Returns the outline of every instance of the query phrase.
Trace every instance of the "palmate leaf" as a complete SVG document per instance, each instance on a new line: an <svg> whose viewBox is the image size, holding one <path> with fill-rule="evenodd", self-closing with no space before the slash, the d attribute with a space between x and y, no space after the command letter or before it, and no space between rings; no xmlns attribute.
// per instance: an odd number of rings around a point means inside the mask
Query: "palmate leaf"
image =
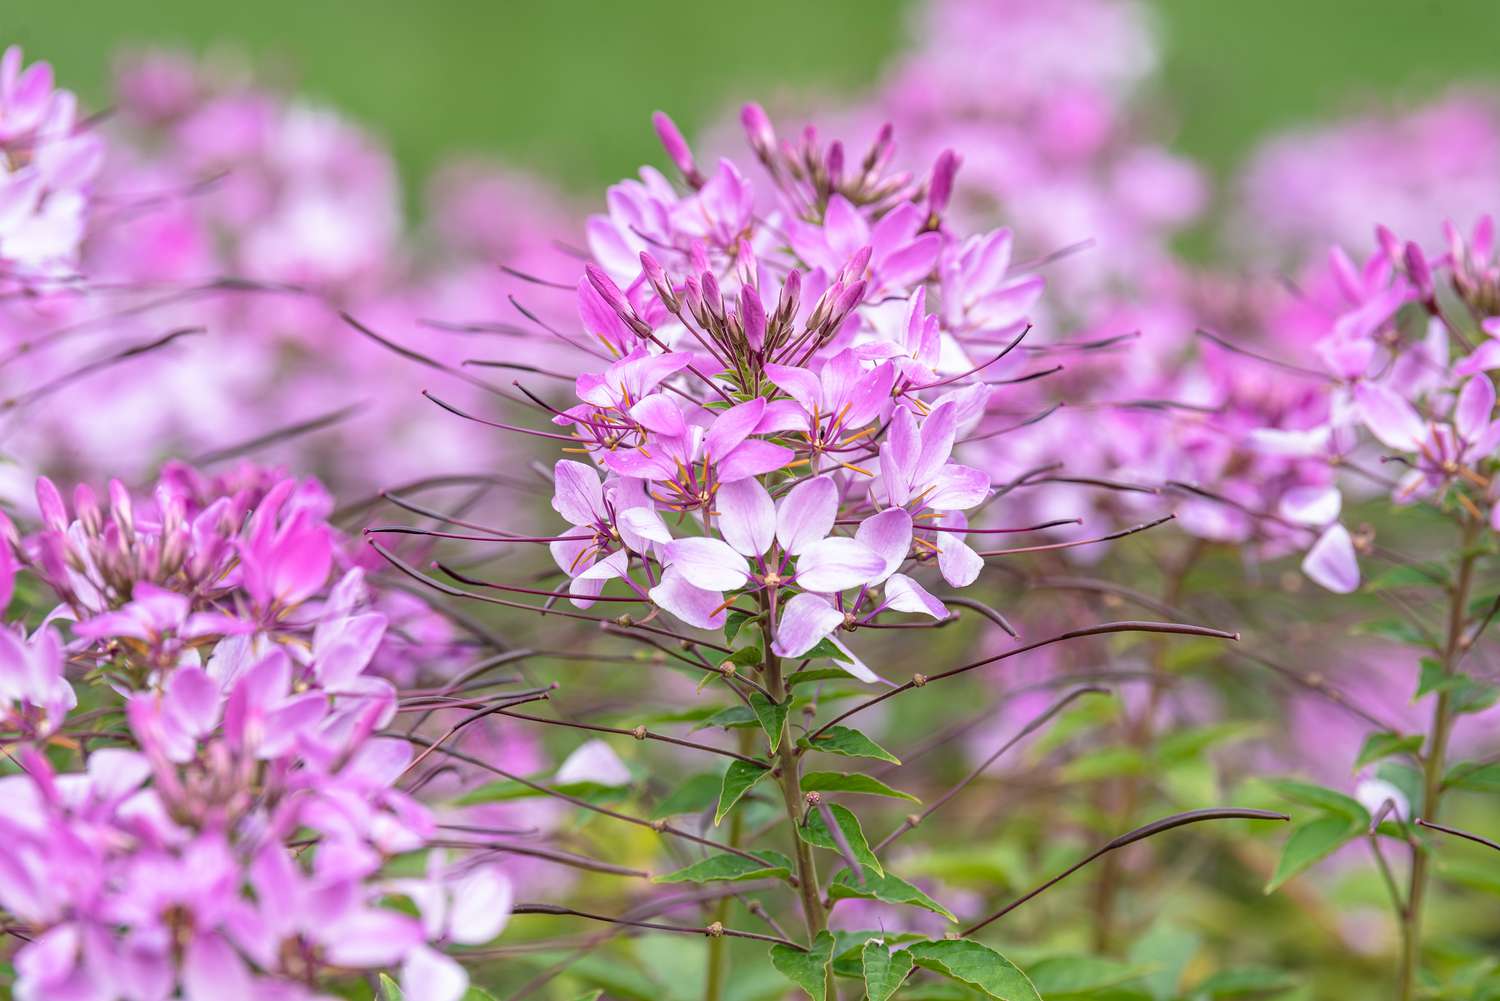
<svg viewBox="0 0 1500 1001"><path fill-rule="evenodd" d="M770 959L775 969L795 984L816 1001L826 1001L826 978L834 947L834 938L828 931L822 931L814 939L810 949L804 950L778 944L770 948Z"/></svg>
<svg viewBox="0 0 1500 1001"><path fill-rule="evenodd" d="M806 737L798 739L797 746L809 749L843 756L872 758L900 765L900 760L861 732L844 726L832 726L814 741L810 741Z"/></svg>
<svg viewBox="0 0 1500 1001"><path fill-rule="evenodd" d="M915 964L961 982L996 1001L1041 1001L1041 996L1025 974L1001 954L977 942L961 939L917 943L908 947Z"/></svg>
<svg viewBox="0 0 1500 1001"><path fill-rule="evenodd" d="M902 799L915 803L921 802L915 796L891 787L872 776L856 773L821 772L813 771L802 774L801 786L804 791L819 791L860 793Z"/></svg>
<svg viewBox="0 0 1500 1001"><path fill-rule="evenodd" d="M788 878L792 872L793 862L783 854L773 851L759 851L749 853L762 860L760 864L741 856L727 853L713 856L668 874L655 877L654 883L704 883L716 881L738 881L750 879L777 878Z"/></svg>
<svg viewBox="0 0 1500 1001"><path fill-rule="evenodd" d="M952 921L958 920L950 911L911 883L889 872L879 873L868 869L864 874L864 884L860 885L853 873L846 869L837 874L829 889L829 896L834 899L854 898L873 899L888 903L907 905L922 908Z"/></svg>
<svg viewBox="0 0 1500 1001"><path fill-rule="evenodd" d="M900 987L914 967L914 962L909 951L903 949L892 953L882 941L873 940L866 943L862 951L863 975L868 1001L888 1001Z"/></svg>
<svg viewBox="0 0 1500 1001"><path fill-rule="evenodd" d="M723 778L714 820L716 827L723 818L745 794L751 788L771 772L768 768L737 759L731 762Z"/></svg>
<svg viewBox="0 0 1500 1001"><path fill-rule="evenodd" d="M877 875L884 875L884 869L870 848L857 818L851 811L841 805L833 804L828 807L855 858L862 866L874 870ZM806 824L798 827L798 835L807 843L836 852L840 850L822 815L821 809L811 812Z"/></svg>

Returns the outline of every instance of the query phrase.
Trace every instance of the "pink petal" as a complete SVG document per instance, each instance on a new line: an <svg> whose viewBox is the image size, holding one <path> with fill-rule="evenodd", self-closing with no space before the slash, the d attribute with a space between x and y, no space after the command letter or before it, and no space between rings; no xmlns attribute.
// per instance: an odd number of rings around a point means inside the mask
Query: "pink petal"
<svg viewBox="0 0 1500 1001"><path fill-rule="evenodd" d="M1361 418L1373 435L1388 447L1407 452L1416 451L1425 432L1425 424L1410 403L1384 385L1362 381L1356 388L1354 396Z"/></svg>
<svg viewBox="0 0 1500 1001"><path fill-rule="evenodd" d="M721 485L716 495L714 505L719 514L718 527L725 541L737 552L746 557L757 557L769 549L777 529L777 513L774 503L765 488L755 478L746 478Z"/></svg>
<svg viewBox="0 0 1500 1001"><path fill-rule="evenodd" d="M764 369L771 381L789 395L809 413L817 409L821 396L821 387L818 376L806 369L767 363Z"/></svg>
<svg viewBox="0 0 1500 1001"><path fill-rule="evenodd" d="M1311 579L1328 590L1342 594L1356 590L1360 582L1360 573L1356 553L1349 533L1342 525L1335 523L1328 528L1309 551L1303 561L1302 570Z"/></svg>
<svg viewBox="0 0 1500 1001"><path fill-rule="evenodd" d="M1338 518L1341 508L1341 494L1338 488L1331 486L1308 486L1291 488L1283 496L1279 506L1280 516L1299 523L1312 526L1328 525Z"/></svg>
<svg viewBox="0 0 1500 1001"><path fill-rule="evenodd" d="M775 534L783 549L794 556L800 554L812 543L822 539L831 531L837 514L838 490L832 478L826 475L800 481L777 506Z"/></svg>
<svg viewBox="0 0 1500 1001"><path fill-rule="evenodd" d="M684 434L686 427L680 407L664 393L655 393L636 403L629 411L632 418L651 431L661 434L676 436Z"/></svg>
<svg viewBox="0 0 1500 1001"><path fill-rule="evenodd" d="M948 617L948 609L913 579L903 574L895 574L886 583L885 591L887 607L897 611L928 615L936 619L944 619Z"/></svg>
<svg viewBox="0 0 1500 1001"><path fill-rule="evenodd" d="M912 534L912 518L903 508L891 508L865 519L856 530L856 538L883 559L883 570L869 583L876 584L888 577L906 560L911 546Z"/></svg>
<svg viewBox="0 0 1500 1001"><path fill-rule="evenodd" d="M454 959L422 944L408 951L401 968L401 986L405 1001L460 1001L467 991L469 979L464 967Z"/></svg>
<svg viewBox="0 0 1500 1001"><path fill-rule="evenodd" d="M698 588L688 582L673 567L668 567L659 584L650 590L649 596L657 605L689 625L705 629L721 629L727 617L721 592Z"/></svg>
<svg viewBox="0 0 1500 1001"><path fill-rule="evenodd" d="M1490 378L1485 375L1478 375L1467 380L1460 393L1454 414L1455 425L1460 436L1467 442L1473 442L1489 426L1496 400L1496 390Z"/></svg>
<svg viewBox="0 0 1500 1001"><path fill-rule="evenodd" d="M813 543L805 548L797 560L796 579L798 586L810 591L830 593L866 584L884 572L885 559L858 540L844 537L831 537Z"/></svg>
<svg viewBox="0 0 1500 1001"><path fill-rule="evenodd" d="M573 525L590 525L604 509L602 487L599 474L595 469L582 463L570 460L559 460L554 467L554 496L552 502L553 508Z"/></svg>
<svg viewBox="0 0 1500 1001"><path fill-rule="evenodd" d="M513 903L513 891L511 881L495 866L486 866L471 871L453 887L452 904L449 920L449 938L454 942L467 945L477 945L489 942L502 932L508 921ZM624 782L629 783L628 771Z"/></svg>
<svg viewBox="0 0 1500 1001"><path fill-rule="evenodd" d="M721 592L744 587L748 580L746 559L722 540L703 537L675 540L665 545L663 552L666 563L691 585L708 590Z"/></svg>
<svg viewBox="0 0 1500 1001"><path fill-rule="evenodd" d="M718 464L716 471L721 482L726 483L753 476L758 476L784 468L797 457L791 449L761 440L747 440L738 446L731 455Z"/></svg>
<svg viewBox="0 0 1500 1001"><path fill-rule="evenodd" d="M753 432L763 413L766 400L759 398L732 407L716 416L704 439L704 449L710 460L716 462L724 460Z"/></svg>
<svg viewBox="0 0 1500 1001"><path fill-rule="evenodd" d="M980 504L988 497L990 489L990 477L980 469L949 462L941 468L930 482L934 488L925 498L924 503L933 510L942 511L966 510Z"/></svg>
<svg viewBox="0 0 1500 1001"><path fill-rule="evenodd" d="M822 596L804 592L793 597L781 608L773 650L780 657L798 657L805 653L844 622L844 614L834 607Z"/></svg>
<svg viewBox="0 0 1500 1001"><path fill-rule="evenodd" d="M255 994L249 972L240 956L219 935L199 933L189 944L183 964L182 979L185 1001L253 1001Z"/></svg>
<svg viewBox="0 0 1500 1001"><path fill-rule="evenodd" d="M590 739L569 754L557 771L555 781L559 784L566 785L587 782L610 786L622 786L630 784L632 777L628 769L608 744L599 739Z"/></svg>

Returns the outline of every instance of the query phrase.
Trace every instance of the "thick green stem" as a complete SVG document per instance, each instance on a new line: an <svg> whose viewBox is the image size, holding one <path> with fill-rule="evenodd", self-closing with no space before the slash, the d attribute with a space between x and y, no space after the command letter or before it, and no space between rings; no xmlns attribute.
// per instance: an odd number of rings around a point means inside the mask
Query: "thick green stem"
<svg viewBox="0 0 1500 1001"><path fill-rule="evenodd" d="M728 942L725 936L715 936L708 939L708 951L704 1001L721 1001L729 969ZM734 848L743 848L743 814L739 811L732 811L726 844ZM728 917L730 897L723 897L716 903L713 916L713 921L723 926ZM739 731L738 752L748 755L753 751L753 730L743 729Z"/></svg>
<svg viewBox="0 0 1500 1001"><path fill-rule="evenodd" d="M777 753L778 782L782 793L785 811L792 830L799 891L809 942L827 928L827 912L824 906L812 848L798 833L805 807L805 800L800 784L799 762L789 730L789 720L784 723ZM788 694L780 660L772 651L772 610L763 606L762 630L764 683L776 703L786 703ZM836 1001L837 996L833 973L830 966L825 987L827 1001Z"/></svg>
<svg viewBox="0 0 1500 1001"><path fill-rule="evenodd" d="M1410 1001L1415 995L1417 979L1421 964L1421 938L1423 911L1430 875L1430 860L1427 848L1419 843L1414 846L1406 906L1400 915L1402 948L1397 997L1402 1001ZM1472 551L1478 536L1479 523L1466 519L1461 538L1462 549L1457 577L1451 587L1447 631L1442 657L1442 668L1445 675L1453 674L1465 652L1467 613L1477 556ZM1451 695L1447 690L1438 692L1429 737L1423 760L1423 792L1422 815L1429 820L1438 820L1446 763L1446 753L1455 715Z"/></svg>

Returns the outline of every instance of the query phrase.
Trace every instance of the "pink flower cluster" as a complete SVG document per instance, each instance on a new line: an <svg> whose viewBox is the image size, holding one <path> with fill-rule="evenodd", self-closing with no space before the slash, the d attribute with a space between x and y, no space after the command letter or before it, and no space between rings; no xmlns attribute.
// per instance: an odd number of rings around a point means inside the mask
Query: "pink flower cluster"
<svg viewBox="0 0 1500 1001"><path fill-rule="evenodd" d="M319 486L246 465L230 477L212 478L179 464L166 471L149 498L135 497L116 480L104 506L87 486L76 490L71 513L49 480L38 482L39 530L5 543L8 554L52 589L61 602L32 636L0 631L0 724L7 740L21 741L20 773L4 777L0 902L28 941L15 955L17 998L309 997L328 973L401 968L406 997L450 1001L463 995L468 975L440 947L485 942L497 935L509 912L510 882L497 868L428 855L428 876L394 881L385 868L392 858L426 849L437 828L429 810L395 787L414 761L410 744L382 734L398 711L397 689L371 667L381 649L392 656L387 617L346 554L355 550L329 525L330 500ZM90 744L80 771L60 771L40 751L53 735ZM70 721L81 690L98 709ZM415 916L390 904L403 896L415 906ZM122 731L104 724L123 711Z"/></svg>
<svg viewBox="0 0 1500 1001"><path fill-rule="evenodd" d="M703 171L671 121L658 115L658 132L687 185L683 192L651 169L610 189L608 214L591 218L587 232L597 260L577 286L579 314L610 364L576 379L576 401L553 420L593 462L557 462L553 506L573 528L549 542L575 604L586 607L616 580L637 600L695 627L719 628L739 600L765 607L780 656L803 657L827 638L845 668L867 682L878 679L835 634L870 624L887 611L947 617L943 603L912 575L928 565L952 588L973 584L984 561L968 543L968 520L991 495L989 475L951 458L997 391L985 381L983 353L1016 341L1041 281L1010 273L1008 232L959 239L943 226L957 158L944 153L924 178L887 169L895 148L888 127L859 158L808 130L795 141L780 141L761 108L749 104L741 117L750 143L770 183L756 185L728 158ZM946 310L932 311L929 296L941 296Z"/></svg>

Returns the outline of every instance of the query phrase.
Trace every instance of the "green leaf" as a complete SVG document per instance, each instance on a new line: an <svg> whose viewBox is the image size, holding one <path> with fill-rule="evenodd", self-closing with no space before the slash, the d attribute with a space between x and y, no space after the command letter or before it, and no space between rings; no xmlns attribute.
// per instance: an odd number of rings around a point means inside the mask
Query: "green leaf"
<svg viewBox="0 0 1500 1001"><path fill-rule="evenodd" d="M819 658L846 659L847 655L836 647L830 640L825 637L798 659L814 659Z"/></svg>
<svg viewBox="0 0 1500 1001"><path fill-rule="evenodd" d="M1500 763L1480 763L1472 761L1465 761L1454 764L1448 771L1444 779L1445 787L1481 792L1500 792Z"/></svg>
<svg viewBox="0 0 1500 1001"><path fill-rule="evenodd" d="M721 727L726 729L756 726L760 723L755 714L749 707L742 705L735 705L724 709L703 720L694 730L705 729L713 727Z"/></svg>
<svg viewBox="0 0 1500 1001"><path fill-rule="evenodd" d="M731 762L723 778L714 820L715 827L721 822L723 818L744 795L753 786L770 773L769 768L736 759Z"/></svg>
<svg viewBox="0 0 1500 1001"><path fill-rule="evenodd" d="M1265 889L1266 894L1272 892L1294 876L1305 870L1362 833L1362 825L1346 817L1330 815L1318 818L1297 827L1288 839L1273 875Z"/></svg>
<svg viewBox="0 0 1500 1001"><path fill-rule="evenodd" d="M1297 986L1297 980L1285 971L1264 967L1246 967L1220 971L1212 975L1198 985L1196 990L1199 995L1210 999L1255 997L1262 998L1284 993Z"/></svg>
<svg viewBox="0 0 1500 1001"><path fill-rule="evenodd" d="M1164 921L1155 924L1147 934L1137 940L1129 949L1128 958L1132 962L1152 970L1143 978L1146 990L1158 1001L1168 1001L1179 997L1179 987L1185 971L1193 961L1200 948L1200 940L1196 934Z"/></svg>
<svg viewBox="0 0 1500 1001"><path fill-rule="evenodd" d="M1171 764L1198 757L1212 747L1226 743L1246 740L1259 735L1264 728L1259 724L1236 721L1183 729L1165 735L1156 745L1155 756L1161 761Z"/></svg>
<svg viewBox="0 0 1500 1001"><path fill-rule="evenodd" d="M553 791L598 804L620 800L628 794L628 788L623 786L611 786L593 782L579 782L546 786L546 791L512 780L498 780L480 786L460 796L452 802L461 806L494 803L549 796Z"/></svg>
<svg viewBox="0 0 1500 1001"><path fill-rule="evenodd" d="M1410 587L1421 587L1428 588L1445 586L1447 581L1446 572L1441 564L1431 563L1409 566L1398 566L1392 567L1374 576L1364 584L1364 591L1371 592Z"/></svg>
<svg viewBox="0 0 1500 1001"><path fill-rule="evenodd" d="M577 996L571 1001L600 1001L604 993L604 989L594 989Z"/></svg>
<svg viewBox="0 0 1500 1001"><path fill-rule="evenodd" d="M1398 755L1404 755L1420 751L1424 739L1419 735L1403 735L1393 732L1385 731L1370 734L1366 739L1354 765L1355 772L1374 761Z"/></svg>
<svg viewBox="0 0 1500 1001"><path fill-rule="evenodd" d="M1066 782L1080 782L1131 775L1140 775L1146 771L1147 762L1141 751L1126 747L1106 747L1094 752L1078 756L1061 769L1060 776Z"/></svg>
<svg viewBox="0 0 1500 1001"><path fill-rule="evenodd" d="M380 991L388 1001L404 1001L404 992L393 978L387 974L379 973L378 980Z"/></svg>
<svg viewBox="0 0 1500 1001"><path fill-rule="evenodd" d="M1330 814L1345 818L1353 825L1368 824L1370 820L1369 812L1355 799L1338 791L1309 783L1286 779L1269 779L1266 783L1281 796L1295 803L1316 808Z"/></svg>
<svg viewBox="0 0 1500 1001"><path fill-rule="evenodd" d="M814 938L810 949L804 950L780 944L773 945L770 950L770 960L775 969L799 987L816 1001L827 1001L825 992L827 971L832 958L834 937L826 931L822 931Z"/></svg>
<svg viewBox="0 0 1500 1001"><path fill-rule="evenodd" d="M873 758L895 764L900 764L900 760L859 731L843 726L832 726L814 741L809 741L806 737L798 739L797 746L822 752L851 757L862 757Z"/></svg>
<svg viewBox="0 0 1500 1001"><path fill-rule="evenodd" d="M1030 965L1026 973L1040 994L1046 998L1086 995L1141 980L1152 968L1107 958L1083 955L1051 956Z"/></svg>
<svg viewBox="0 0 1500 1001"><path fill-rule="evenodd" d="M655 877L654 883L703 883L715 881L739 881L748 879L785 878L791 874L793 862L781 853L773 851L761 851L751 853L763 861L759 864L742 856L726 853L713 856L668 874Z"/></svg>
<svg viewBox="0 0 1500 1001"><path fill-rule="evenodd" d="M1422 658L1420 680L1414 699L1420 699L1431 693L1448 693L1452 710L1459 714L1479 712L1489 708L1500 698L1500 689L1493 685L1479 681L1464 673L1447 671L1441 662L1431 658Z"/></svg>
<svg viewBox="0 0 1500 1001"><path fill-rule="evenodd" d="M723 776L712 772L694 774L677 785L652 813L652 819L660 819L685 814L700 813L713 807L717 801Z"/></svg>
<svg viewBox="0 0 1500 1001"><path fill-rule="evenodd" d="M460 1001L496 1001L495 997L490 992L476 986L470 986L462 997ZM578 1001L595 1001L603 991L592 991L582 996Z"/></svg>
<svg viewBox="0 0 1500 1001"><path fill-rule="evenodd" d="M759 646L748 646L736 650L719 663L729 662L738 667L756 667L763 663L764 659Z"/></svg>
<svg viewBox="0 0 1500 1001"><path fill-rule="evenodd" d="M850 679L850 675L841 668L821 668L815 669L811 668L793 673L786 680L787 685L794 688L799 685L814 683L821 681L834 680L846 681Z"/></svg>
<svg viewBox="0 0 1500 1001"><path fill-rule="evenodd" d="M998 1001L1041 1001L1041 997L1032 983L1023 972L999 953L979 943L961 939L916 943L909 950L916 964L959 981Z"/></svg>
<svg viewBox="0 0 1500 1001"><path fill-rule="evenodd" d="M743 628L755 620L757 616L732 608L727 611L724 632L726 642L732 646L735 642Z"/></svg>
<svg viewBox="0 0 1500 1001"><path fill-rule="evenodd" d="M903 799L916 803L921 802L915 796L891 787L872 776L856 773L846 773L813 771L802 774L801 786L804 791L830 791L860 793Z"/></svg>
<svg viewBox="0 0 1500 1001"><path fill-rule="evenodd" d="M769 742L770 751L774 753L778 750L785 728L785 721L790 709L790 700L779 704L758 693L753 693L750 697L751 706Z"/></svg>
<svg viewBox="0 0 1500 1001"><path fill-rule="evenodd" d="M908 905L918 907L939 915L950 921L958 921L955 915L911 883L889 872L881 873L871 870L864 873L864 885L860 885L854 874L846 868L838 873L828 890L832 899L854 898L873 899L888 903Z"/></svg>
<svg viewBox="0 0 1500 1001"><path fill-rule="evenodd" d="M868 1001L888 1001L900 987L915 965L909 950L900 950L892 954L882 941L871 941L866 943L862 951L863 975Z"/></svg>
<svg viewBox="0 0 1500 1001"><path fill-rule="evenodd" d="M1431 639L1404 619L1386 618L1364 621L1356 624L1351 631L1356 634L1372 635L1407 645L1422 648L1432 648Z"/></svg>
<svg viewBox="0 0 1500 1001"><path fill-rule="evenodd" d="M884 875L884 869L870 848L857 818L851 811L841 805L833 804L829 808L854 857L862 866L872 869L878 874ZM798 827L798 833L802 840L815 846L838 852L839 848L824 820L822 810L811 810L806 824Z"/></svg>

